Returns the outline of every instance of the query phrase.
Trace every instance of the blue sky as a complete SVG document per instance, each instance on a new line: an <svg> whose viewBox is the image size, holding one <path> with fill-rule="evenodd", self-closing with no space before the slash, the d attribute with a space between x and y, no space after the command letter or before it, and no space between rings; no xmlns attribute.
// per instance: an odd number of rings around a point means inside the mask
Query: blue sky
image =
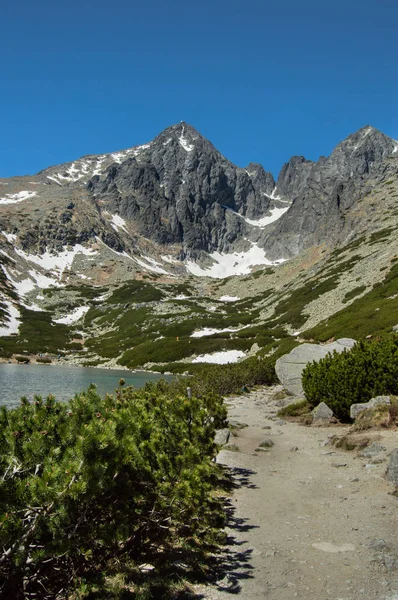
<svg viewBox="0 0 398 600"><path fill-rule="evenodd" d="M397 68L398 46L398 3L394 0L335 0L331 3L318 0L245 0L160 1L110 0L36 0L2 1L0 101L1 115L0 176L23 175L85 155L114 151L149 141L165 127L183 120L194 126L231 160L240 166L258 161L275 174L292 155L302 154L311 159L328 154L338 142L364 125L370 124L398 139L398 85Z"/></svg>

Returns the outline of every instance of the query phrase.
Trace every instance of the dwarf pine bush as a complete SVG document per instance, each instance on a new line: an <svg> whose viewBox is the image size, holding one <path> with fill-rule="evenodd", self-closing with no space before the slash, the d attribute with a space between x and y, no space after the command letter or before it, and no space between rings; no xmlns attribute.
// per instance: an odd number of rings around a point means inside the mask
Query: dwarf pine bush
<svg viewBox="0 0 398 600"><path fill-rule="evenodd" d="M352 350L338 353L329 354L318 362L313 362L304 369L302 376L303 388L308 401L315 406L324 401L339 419L349 420L350 406L355 403L366 402L376 395L398 394L398 335L392 334L372 340L359 341Z"/></svg>
<svg viewBox="0 0 398 600"><path fill-rule="evenodd" d="M219 397L188 398L181 395L170 397L159 389L134 390L130 388L119 389L115 395L102 399L92 387L66 403L57 402L51 395L45 400L37 396L32 404L23 398L19 408L0 410L0 535L0 597L17 599L28 598L54 599L72 597L75 589L89 589L89 583L107 575L110 563L122 570L127 561L156 562L174 546L180 547L223 523L222 503L214 497L213 490L217 466L212 460L215 454L214 433L216 426L225 425L226 410Z"/></svg>

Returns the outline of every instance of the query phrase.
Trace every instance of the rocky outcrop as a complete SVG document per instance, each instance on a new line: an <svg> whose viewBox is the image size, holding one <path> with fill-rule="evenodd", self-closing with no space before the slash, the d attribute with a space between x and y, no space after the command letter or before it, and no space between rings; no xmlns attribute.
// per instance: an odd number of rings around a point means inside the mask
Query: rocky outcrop
<svg viewBox="0 0 398 600"><path fill-rule="evenodd" d="M359 414L368 409L383 405L387 405L391 404L391 398L388 396L378 396L373 398L366 403L360 403L352 404L350 408L350 415L351 419L355 420Z"/></svg>
<svg viewBox="0 0 398 600"><path fill-rule="evenodd" d="M295 255L306 248L326 241L330 243L336 242L343 227L345 211L351 207L366 189L366 184L370 178L380 177L386 168L385 161L395 150L397 143L386 135L370 126L366 126L350 136L336 147L328 158L322 157L316 163L305 160L304 157L294 157L282 167L277 183L277 192L293 201L290 210L282 216L272 230L265 233L262 242L271 259Z"/></svg>
<svg viewBox="0 0 398 600"><path fill-rule="evenodd" d="M184 123L165 129L140 155L125 158L120 164L111 164L104 173L96 175L87 183L87 190L101 211L105 210L133 222L137 233L160 244L183 244L187 252L198 251L230 251L234 242L244 237L249 227L239 215L254 219L264 216L273 204L269 196L275 185L272 175L265 172L261 165L250 164L247 169L240 169L222 156L209 141L204 138L192 127Z"/></svg>
<svg viewBox="0 0 398 600"><path fill-rule="evenodd" d="M286 390L293 395L302 395L303 391L301 379L302 372L308 363L314 361L318 361L334 351L340 352L351 349L355 345L356 341L350 338L342 338L332 343L323 345L311 344L306 343L296 347L290 353L283 356L276 361L275 370L280 381Z"/></svg>

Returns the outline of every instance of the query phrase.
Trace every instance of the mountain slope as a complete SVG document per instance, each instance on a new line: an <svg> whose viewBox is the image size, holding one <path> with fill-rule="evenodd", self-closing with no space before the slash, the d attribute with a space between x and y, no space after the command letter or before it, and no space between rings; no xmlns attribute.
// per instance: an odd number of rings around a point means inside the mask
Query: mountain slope
<svg viewBox="0 0 398 600"><path fill-rule="evenodd" d="M273 177L253 162L244 170L233 165L191 127L182 122L165 130L151 143L110 155L85 157L67 165L48 168L37 175L0 180L0 356L47 353L64 355L67 360L89 365L101 364L179 370L194 369L199 361L232 359L290 349L302 336L323 340L341 333L362 336L387 331L398 322L398 279L396 275L398 211L398 144L373 128L364 128L337 146L330 156L315 163L296 156L281 169L276 188ZM361 315L362 323L354 327L356 314Z"/></svg>

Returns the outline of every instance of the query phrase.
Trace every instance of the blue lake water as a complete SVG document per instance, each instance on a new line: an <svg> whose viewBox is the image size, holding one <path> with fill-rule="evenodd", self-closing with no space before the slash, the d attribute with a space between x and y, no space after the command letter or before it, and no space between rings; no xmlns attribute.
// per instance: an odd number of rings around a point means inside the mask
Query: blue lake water
<svg viewBox="0 0 398 600"><path fill-rule="evenodd" d="M36 395L46 396L51 393L59 400L66 400L72 397L77 393L83 391L92 383L96 384L98 391L102 397L107 393L112 393L118 386L119 379L122 378L126 381L126 385L131 385L138 388L144 386L147 381L156 381L161 378L170 379L170 377L150 373L121 370L113 370L96 368L70 367L47 365L22 365L5 363L0 365L0 405L6 405L10 407L19 405L20 396L25 396L31 400Z"/></svg>

